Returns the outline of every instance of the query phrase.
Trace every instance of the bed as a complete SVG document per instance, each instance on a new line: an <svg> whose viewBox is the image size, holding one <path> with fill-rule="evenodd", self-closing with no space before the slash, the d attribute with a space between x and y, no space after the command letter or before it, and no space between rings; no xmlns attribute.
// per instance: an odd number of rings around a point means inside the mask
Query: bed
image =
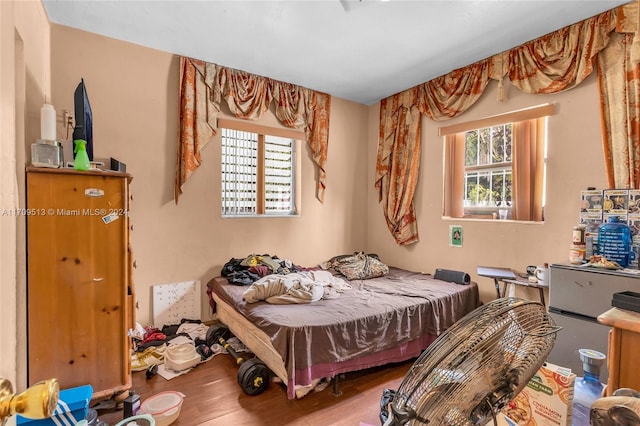
<svg viewBox="0 0 640 426"><path fill-rule="evenodd" d="M247 303L241 298L247 287L231 284L223 276L212 279L208 285L218 319L281 379L287 386L287 394L290 400L305 394L295 390L307 388L323 378L332 378L339 374L411 359L416 357L443 332L459 319L480 305L477 283L462 285L434 279L431 275L390 267L388 274L383 277L351 281L352 289L343 292L337 298L305 304L275 305L264 302Z"/></svg>

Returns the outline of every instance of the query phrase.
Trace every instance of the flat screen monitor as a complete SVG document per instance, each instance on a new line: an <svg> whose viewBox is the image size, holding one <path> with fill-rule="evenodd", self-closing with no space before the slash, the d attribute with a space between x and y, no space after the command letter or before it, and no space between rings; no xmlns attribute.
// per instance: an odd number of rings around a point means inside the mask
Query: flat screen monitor
<svg viewBox="0 0 640 426"><path fill-rule="evenodd" d="M82 139L86 141L86 150L90 161L93 161L93 142L92 119L92 112L85 84L83 78L76 88L74 94L74 102L75 124L73 132L73 140Z"/></svg>

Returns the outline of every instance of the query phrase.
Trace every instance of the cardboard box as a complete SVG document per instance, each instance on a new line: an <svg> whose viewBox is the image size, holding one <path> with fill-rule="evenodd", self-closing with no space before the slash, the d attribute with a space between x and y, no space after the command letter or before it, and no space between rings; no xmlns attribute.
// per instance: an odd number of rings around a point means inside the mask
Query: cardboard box
<svg viewBox="0 0 640 426"><path fill-rule="evenodd" d="M629 195L629 189L607 189L603 191L603 215L611 214L628 215Z"/></svg>
<svg viewBox="0 0 640 426"><path fill-rule="evenodd" d="M640 241L640 214L629 214L627 219L627 223L630 228L631 233L632 241Z"/></svg>
<svg viewBox="0 0 640 426"><path fill-rule="evenodd" d="M629 191L628 212L630 215L635 214L640 214L640 189L630 189Z"/></svg>
<svg viewBox="0 0 640 426"><path fill-rule="evenodd" d="M571 426L572 416L574 384L576 376L568 369L547 362L534 376L520 394L509 404L503 410L498 417L498 425L507 426L521 426L534 424L538 426Z"/></svg>
<svg viewBox="0 0 640 426"><path fill-rule="evenodd" d="M585 232L597 235L599 226L603 224L603 217L601 213L580 213L579 223L587 225L586 226Z"/></svg>
<svg viewBox="0 0 640 426"><path fill-rule="evenodd" d="M59 399L53 417L44 419L32 419L23 417L19 415L16 416L16 425L41 426L73 425L86 418L91 398L93 394L93 388L89 385L85 385L79 387L62 390L59 393Z"/></svg>
<svg viewBox="0 0 640 426"><path fill-rule="evenodd" d="M582 190L581 193L581 202L580 211L586 213L598 213L602 214L603 206L603 190Z"/></svg>

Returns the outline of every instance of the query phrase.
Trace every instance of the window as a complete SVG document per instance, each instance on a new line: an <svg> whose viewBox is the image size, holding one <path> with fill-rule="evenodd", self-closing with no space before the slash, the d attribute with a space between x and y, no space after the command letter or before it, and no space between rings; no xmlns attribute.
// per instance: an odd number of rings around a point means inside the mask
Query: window
<svg viewBox="0 0 640 426"><path fill-rule="evenodd" d="M443 216L460 218L499 219L508 219L526 221L543 221L546 133L546 116L553 114L553 105L547 104L542 106L446 127L440 129L440 134L445 136L445 178Z"/></svg>
<svg viewBox="0 0 640 426"><path fill-rule="evenodd" d="M299 137L303 133L241 123L219 120L221 129L221 203L222 215L228 217L269 215L274 216L289 216L298 214L296 198L296 139L287 136ZM221 127L223 124L240 128ZM285 135L274 135L274 133L284 133Z"/></svg>
<svg viewBox="0 0 640 426"><path fill-rule="evenodd" d="M468 211L475 209L481 213L489 208L495 211L491 206L499 206L508 211L512 200L512 134L513 124L509 123L496 126L473 130L465 132L464 207Z"/></svg>

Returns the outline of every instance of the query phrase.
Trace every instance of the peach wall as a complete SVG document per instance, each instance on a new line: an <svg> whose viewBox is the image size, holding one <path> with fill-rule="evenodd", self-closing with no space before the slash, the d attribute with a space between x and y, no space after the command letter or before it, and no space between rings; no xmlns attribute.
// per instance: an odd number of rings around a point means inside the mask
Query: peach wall
<svg viewBox="0 0 640 426"><path fill-rule="evenodd" d="M24 207L24 179L25 147L39 136L39 112L46 94L51 95L49 73L49 24L41 2L15 1L0 1L0 214L0 376L9 379L17 390L22 390L26 385L26 281L25 216L11 214L16 208Z"/></svg>
<svg viewBox="0 0 640 426"><path fill-rule="evenodd" d="M73 109L72 92L82 76L85 80L94 118L94 154L96 158L113 157L126 163L128 172L133 175L131 190L133 197L131 217L134 228L131 236L137 267L133 273L138 304L137 319L143 326L151 322L151 285L200 279L202 287L202 319L209 319L205 289L206 284L231 257L243 257L252 253L269 253L305 266L314 265L337 254L365 249L367 228L366 216L367 124L369 108L333 97L327 167L327 186L324 205L315 200L315 171L305 146L302 155L302 215L294 218L260 218L222 219L220 212L220 189L219 138L214 138L203 150L203 164L187 183L178 205L173 202L173 189L178 121L178 58L171 54L57 25L52 25L52 82L56 109ZM279 125L272 115L261 120L261 124Z"/></svg>
<svg viewBox="0 0 640 426"><path fill-rule="evenodd" d="M86 81L94 113L96 158L115 157L125 162L134 178L132 185L132 242L138 267L135 272L139 322L145 324L151 321L151 285L199 279L203 283L202 318L209 318L203 286L231 256L239 257L254 252L268 252L309 266L336 254L362 249L380 254L386 263L432 273L437 267L468 270L480 284L484 302L495 297L491 281L474 275L477 264L523 268L527 265L566 260L571 228L577 221L579 190L588 186L606 186L600 141L597 86L594 75L573 91L554 95L525 95L507 84L507 101L496 102L496 84L492 82L483 98L463 116L440 124L424 119L422 164L415 202L421 241L409 247L398 247L389 235L373 185L377 142L378 106L366 107L333 97L327 170L328 186L324 205L314 199L315 174L306 150L302 156L302 216L297 218L259 219L221 219L219 211L219 139L214 139L203 152L204 165L187 184L179 206L172 201L177 125L177 58L170 54L56 25L51 30L40 1L1 1L0 10L0 209L24 206L23 166L28 160L29 145L39 134L39 108L47 94L60 114L64 108L72 110L72 91L82 76ZM557 114L549 119L549 150L546 218L545 224L449 220L441 218L442 178L442 141L437 135L437 127L514 110L546 102L556 103ZM19 389L25 386L25 292L24 219L0 217L0 342L0 376L11 379ZM449 248L447 237L450 224L458 224L464 227L464 247ZM278 125L274 117L266 117L261 124ZM65 138L67 133L59 122L58 137Z"/></svg>
<svg viewBox="0 0 640 426"><path fill-rule="evenodd" d="M523 271L526 266L567 261L572 228L578 221L580 190L592 186L605 189L606 183L601 142L597 80L594 72L583 84L568 92L550 95L528 95L505 83L507 98L504 102L497 102L497 82L492 82L483 96L471 109L458 118L438 123L425 118L423 122L422 136L423 146L420 175L414 200L419 228L420 242L403 248L396 245L387 229L374 187L374 182L379 104L370 108L369 119L368 185L368 250L379 253L386 262L416 270L433 273L436 268L467 270L480 285L483 302L496 298L492 280L476 276L475 272L478 265L511 267ZM438 135L438 127L494 115L544 103L555 103L557 112L548 121L548 148L545 223L521 223L509 221L482 221L445 219L441 217L443 190L443 140ZM449 225L463 225L463 248L455 248L448 245ZM528 294L525 289L515 294L536 298L538 294Z"/></svg>

